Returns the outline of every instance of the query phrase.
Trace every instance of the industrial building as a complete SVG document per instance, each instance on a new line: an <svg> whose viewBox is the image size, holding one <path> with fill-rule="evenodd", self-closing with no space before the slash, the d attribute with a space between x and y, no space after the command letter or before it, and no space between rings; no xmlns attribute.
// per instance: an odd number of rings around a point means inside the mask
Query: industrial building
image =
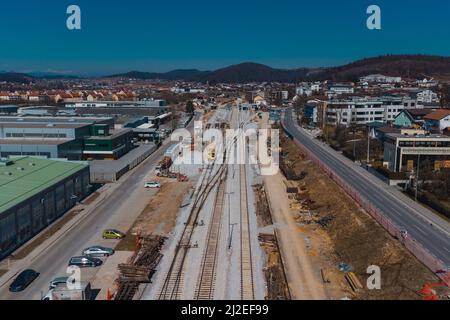
<svg viewBox="0 0 450 320"><path fill-rule="evenodd" d="M433 134L425 135L408 135L400 133L389 133L385 135L384 146L384 160L388 165L389 169L396 172L409 172L415 170L419 164L420 168L427 165L436 170L443 168L450 168L450 137L446 136Z"/></svg>
<svg viewBox="0 0 450 320"><path fill-rule="evenodd" d="M73 139L27 139L13 138L11 139L0 139L0 153L1 157L18 156L38 156L50 158L62 158L72 160L80 160L83 149L83 144L81 140Z"/></svg>
<svg viewBox="0 0 450 320"><path fill-rule="evenodd" d="M0 105L0 114L16 114L18 111L18 106L12 105Z"/></svg>
<svg viewBox="0 0 450 320"><path fill-rule="evenodd" d="M106 125L95 125L91 127L91 136L84 139L83 156L83 160L116 160L118 159L133 149L133 134L131 129L125 129L115 130L110 132Z"/></svg>
<svg viewBox="0 0 450 320"><path fill-rule="evenodd" d="M77 102L73 104L67 104L66 107L71 108L130 108L137 108L141 107L150 108L157 108L166 107L166 100L144 100L142 101L94 101L90 102L90 101Z"/></svg>
<svg viewBox="0 0 450 320"><path fill-rule="evenodd" d="M35 157L15 157L17 158L4 159L0 160L0 259L4 258L64 214L78 202L85 198L90 193L89 167L87 163L52 160Z"/></svg>
<svg viewBox="0 0 450 320"><path fill-rule="evenodd" d="M161 125L167 124L170 120L173 113L169 112L156 116L150 116L140 117L133 120L123 125L126 128L130 128L133 133L133 138L139 141L143 141L154 142L158 143L160 139L160 133L159 129Z"/></svg>
<svg viewBox="0 0 450 320"><path fill-rule="evenodd" d="M114 130L114 118L89 118L77 117L73 118L55 117L35 117L31 118L23 117L0 117L0 157L36 155L51 158L62 158L70 160L103 159L118 159L133 148L132 135L129 129L119 130Z"/></svg>

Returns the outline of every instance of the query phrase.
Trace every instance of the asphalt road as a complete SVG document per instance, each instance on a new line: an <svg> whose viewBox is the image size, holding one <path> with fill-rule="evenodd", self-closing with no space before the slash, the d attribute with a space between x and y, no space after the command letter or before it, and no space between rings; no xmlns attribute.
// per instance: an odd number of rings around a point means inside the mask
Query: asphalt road
<svg viewBox="0 0 450 320"><path fill-rule="evenodd" d="M285 114L285 125L287 129L294 137L298 141L313 153L336 174L347 183L360 193L363 197L367 199L387 217L393 221L396 225L407 230L409 236L413 238L431 253L445 263L449 268L450 264L450 224L427 209L418 205L408 198L395 195L387 185L382 185L376 177L366 172L359 166L350 161L340 154L318 141L313 139L309 134L295 124L293 119L292 110L288 109Z"/></svg>
<svg viewBox="0 0 450 320"><path fill-rule="evenodd" d="M101 239L101 234L104 229L115 227L113 223L119 220L130 213L120 209L120 204L124 203L130 196L133 190L142 190L145 178L150 171L152 171L165 152L172 143L165 143L162 147L157 150L142 163L118 182L120 184L109 197L104 200L93 212L84 218L60 239L42 252L24 269L30 268L40 272L40 276L25 290L19 293L13 293L9 292L9 286L12 280L0 287L0 300L40 300L42 294L47 294L49 282L58 276L66 276L67 264L71 257L80 255L83 249L92 245L102 245L112 247L119 241L110 241ZM97 270L90 268L81 269L82 281L93 276ZM187 128L192 129L193 125L193 120ZM132 215L137 215L141 212L137 212Z"/></svg>

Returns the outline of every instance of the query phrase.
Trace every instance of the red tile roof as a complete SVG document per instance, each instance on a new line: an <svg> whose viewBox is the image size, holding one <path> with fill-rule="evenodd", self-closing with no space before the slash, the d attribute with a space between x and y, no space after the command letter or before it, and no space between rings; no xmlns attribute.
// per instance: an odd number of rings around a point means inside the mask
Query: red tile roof
<svg viewBox="0 0 450 320"><path fill-rule="evenodd" d="M430 120L434 120L438 121L450 115L450 109L439 109L433 112L432 112L424 117L426 119Z"/></svg>

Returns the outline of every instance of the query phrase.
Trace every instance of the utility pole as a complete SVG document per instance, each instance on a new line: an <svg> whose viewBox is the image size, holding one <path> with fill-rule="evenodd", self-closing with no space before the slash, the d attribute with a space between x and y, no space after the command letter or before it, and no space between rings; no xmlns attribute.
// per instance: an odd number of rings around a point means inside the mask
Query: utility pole
<svg viewBox="0 0 450 320"><path fill-rule="evenodd" d="M419 178L420 162L420 154L419 152L418 157L417 169L416 176L416 183L415 196L415 200L417 203L418 195L418 190Z"/></svg>
<svg viewBox="0 0 450 320"><path fill-rule="evenodd" d="M367 166L369 166L370 160L370 127L368 127L368 131L367 146Z"/></svg>
<svg viewBox="0 0 450 320"><path fill-rule="evenodd" d="M356 146L355 133L356 129L354 127L353 130L353 157L354 157L353 161L356 161Z"/></svg>
<svg viewBox="0 0 450 320"><path fill-rule="evenodd" d="M227 248L231 249L231 240L232 234L231 225L231 214L230 199L230 195L234 194L234 192L226 192L225 194L227 195L228 199L228 227L229 243L229 247Z"/></svg>

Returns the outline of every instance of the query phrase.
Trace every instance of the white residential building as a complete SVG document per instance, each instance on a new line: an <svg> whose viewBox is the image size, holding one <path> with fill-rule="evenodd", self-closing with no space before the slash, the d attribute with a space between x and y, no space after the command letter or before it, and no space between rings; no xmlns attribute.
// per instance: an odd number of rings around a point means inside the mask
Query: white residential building
<svg viewBox="0 0 450 320"><path fill-rule="evenodd" d="M429 103L438 102L438 95L431 90L425 90L418 93L417 94L417 101L421 103Z"/></svg>
<svg viewBox="0 0 450 320"><path fill-rule="evenodd" d="M316 82L312 84L311 83L310 89L314 92L319 92L321 90L321 86L322 86L320 82Z"/></svg>
<svg viewBox="0 0 450 320"><path fill-rule="evenodd" d="M385 96L383 97L351 97L350 99L340 100L332 100L327 103L326 114L326 120L328 124L336 126L338 124L342 126L363 125L373 122L380 122L385 123L394 121L395 118L402 110L415 107L416 103L409 98Z"/></svg>
<svg viewBox="0 0 450 320"><path fill-rule="evenodd" d="M329 99L330 99L342 94L353 94L354 92L354 85L352 84L332 84L328 85L327 95Z"/></svg>
<svg viewBox="0 0 450 320"><path fill-rule="evenodd" d="M308 96L308 97L312 95L313 94L313 90L307 85L302 85L296 88L296 95L299 96Z"/></svg>
<svg viewBox="0 0 450 320"><path fill-rule="evenodd" d="M360 82L365 83L363 82L372 83L399 83L403 80L402 79L401 77L393 77L387 76L380 74L371 74L373 75L368 75L360 78Z"/></svg>

